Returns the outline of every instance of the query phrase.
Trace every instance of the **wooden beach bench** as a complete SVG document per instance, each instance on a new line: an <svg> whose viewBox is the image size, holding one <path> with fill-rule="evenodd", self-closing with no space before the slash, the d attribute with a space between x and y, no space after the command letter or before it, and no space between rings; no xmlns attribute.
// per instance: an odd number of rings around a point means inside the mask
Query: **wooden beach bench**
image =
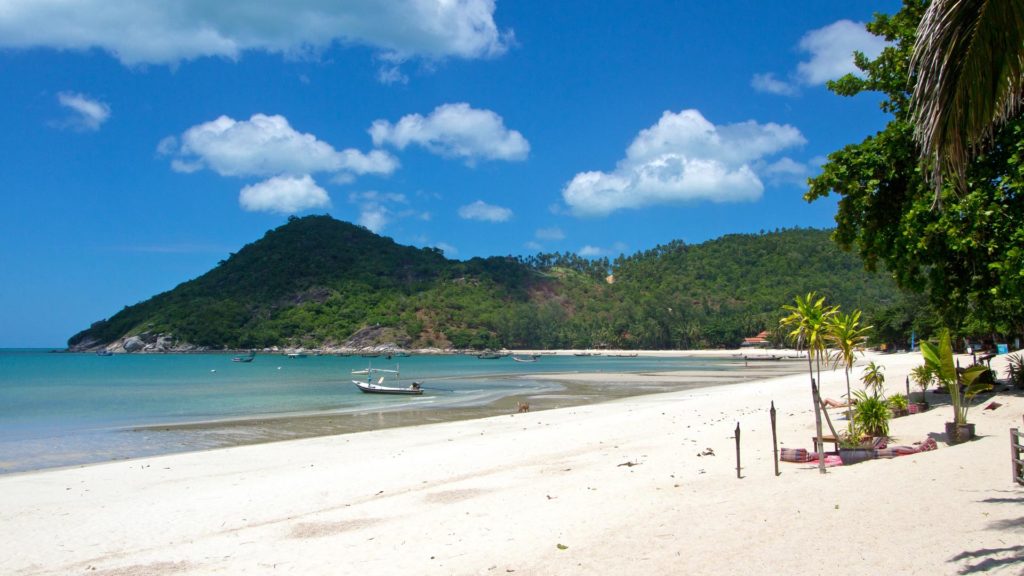
<svg viewBox="0 0 1024 576"><path fill-rule="evenodd" d="M830 443L833 444L833 452L837 452L839 448L839 441L837 437L833 435L823 435L822 440L822 445ZM818 446L818 440L816 435L812 436L812 440L813 452L817 452L819 447Z"/></svg>
<svg viewBox="0 0 1024 576"><path fill-rule="evenodd" d="M834 435L823 435L822 440L822 445L830 443L833 444L833 452L838 452L839 448L839 439ZM872 447L871 444L875 439L875 437L868 435L861 435L861 445L864 445L868 447ZM817 452L818 448L817 437L812 435L812 444L814 448L814 452Z"/></svg>
<svg viewBox="0 0 1024 576"><path fill-rule="evenodd" d="M829 407L825 401L820 397L817 387L813 386L813 393L818 402L825 420L831 433L830 435L822 435L822 445L830 443L833 445L833 452L838 453L839 449L839 442L838 435L829 415ZM813 451L817 452L819 448L816 434L812 438ZM872 436L861 436L861 442L871 442ZM848 408L852 405L849 404L845 406L836 406L836 408Z"/></svg>

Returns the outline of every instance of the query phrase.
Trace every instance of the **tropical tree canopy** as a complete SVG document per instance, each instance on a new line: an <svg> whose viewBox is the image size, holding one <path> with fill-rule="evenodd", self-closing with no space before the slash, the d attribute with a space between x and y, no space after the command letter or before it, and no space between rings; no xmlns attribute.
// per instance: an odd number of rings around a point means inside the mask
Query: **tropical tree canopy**
<svg viewBox="0 0 1024 576"><path fill-rule="evenodd" d="M828 85L833 92L847 97L874 91L883 95L882 110L893 117L883 131L831 154L820 175L811 179L806 198L809 202L833 193L840 195L834 238L843 249L856 249L869 269L886 268L902 288L926 293L941 322L961 332L1020 333L1024 327L1024 162L1024 119L1018 114L993 132L991 147L967 164L965 190L955 194L948 183L943 188L944 210L934 210L934 191L920 168L921 147L915 142L909 91L911 77L908 72L919 22L926 8L921 0L905 0L902 9L895 15L878 14L866 29L889 40L889 46L873 61L858 53L855 59L864 76L848 75Z"/></svg>
<svg viewBox="0 0 1024 576"><path fill-rule="evenodd" d="M964 190L968 163L983 143L990 140L995 126L1017 116L1024 101L1024 4L1019 0L932 0L919 24L910 75L916 77L912 102L915 137L921 146L922 159L930 164L930 175L935 191L935 202L940 203L943 175L950 175L959 189Z"/></svg>

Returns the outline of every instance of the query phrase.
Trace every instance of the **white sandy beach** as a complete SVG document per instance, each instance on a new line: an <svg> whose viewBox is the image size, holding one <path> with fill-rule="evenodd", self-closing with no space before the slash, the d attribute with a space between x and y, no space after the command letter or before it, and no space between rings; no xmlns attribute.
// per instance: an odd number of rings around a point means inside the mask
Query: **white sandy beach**
<svg viewBox="0 0 1024 576"><path fill-rule="evenodd" d="M602 404L413 427L241 447L0 477L0 574L162 575L167 574L602 574L1021 574L1024 569L1024 487L1011 482L1008 428L1023 427L1024 399L1020 393L997 393L998 410L972 409L968 418L977 424L978 440L952 447L944 442L943 423L952 416L948 404L890 422L895 444L911 444L932 435L940 442L936 451L833 468L822 476L813 464L780 463L782 475L774 476L768 408L773 400L778 412L780 446L811 448L814 420L807 374L705 389L637 397ZM884 365L890 391L902 391L907 371L921 363L919 353L869 357ZM823 372L822 395L837 398L846 391L842 372ZM741 425L742 479L737 479L734 428ZM997 357L992 366L1005 373L1004 361ZM616 381L617 374L588 376Z"/></svg>

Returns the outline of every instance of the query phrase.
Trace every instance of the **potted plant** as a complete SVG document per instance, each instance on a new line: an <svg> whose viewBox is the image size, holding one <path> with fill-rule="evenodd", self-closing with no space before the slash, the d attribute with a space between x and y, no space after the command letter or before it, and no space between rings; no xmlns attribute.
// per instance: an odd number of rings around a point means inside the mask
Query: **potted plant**
<svg viewBox="0 0 1024 576"><path fill-rule="evenodd" d="M909 405L907 397L902 393L898 393L888 398L888 404L894 418L907 415L909 412L908 407Z"/></svg>
<svg viewBox="0 0 1024 576"><path fill-rule="evenodd" d="M853 413L854 428L858 430L863 434L875 437L883 437L888 435L889 429L889 420L892 413L887 402L882 396L870 395L863 391L854 392L856 402Z"/></svg>
<svg viewBox="0 0 1024 576"><path fill-rule="evenodd" d="M871 445L870 440L865 441L863 434L856 424L851 424L849 430L840 434L838 438L839 452L843 465L849 465L875 458L876 454L875 450Z"/></svg>
<svg viewBox="0 0 1024 576"><path fill-rule="evenodd" d="M990 371L986 366L974 365L964 370L959 375L954 363L950 335L948 329L942 329L939 334L939 339L937 345L926 341L921 341L921 350L926 364L932 370L939 382L949 392L954 413L953 421L945 424L947 440L951 445L966 441L974 437L974 424L967 421L968 407L976 394L993 388L982 376Z"/></svg>
<svg viewBox="0 0 1024 576"><path fill-rule="evenodd" d="M926 397L926 392L928 387L934 379L934 375L930 368L925 364L913 368L911 372L911 377L914 382L920 389L920 399L909 405L910 413L919 413L927 411L929 407Z"/></svg>

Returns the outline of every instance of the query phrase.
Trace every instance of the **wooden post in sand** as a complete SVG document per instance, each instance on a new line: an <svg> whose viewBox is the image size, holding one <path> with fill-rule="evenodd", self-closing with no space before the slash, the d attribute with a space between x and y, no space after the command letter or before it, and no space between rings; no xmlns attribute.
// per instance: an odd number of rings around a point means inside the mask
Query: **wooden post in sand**
<svg viewBox="0 0 1024 576"><path fill-rule="evenodd" d="M740 443L740 425L738 421L735 430L736 454L737 463L736 468L737 474L737 478L742 478L741 473Z"/></svg>
<svg viewBox="0 0 1024 576"><path fill-rule="evenodd" d="M910 396L909 383L909 374L906 378L906 395L909 403Z"/></svg>
<svg viewBox="0 0 1024 576"><path fill-rule="evenodd" d="M812 391L812 396L815 408L816 428L816 435L819 472L824 475L826 471L824 460L824 446L822 428L821 415L823 411L821 405L821 400L815 379L811 377Z"/></svg>
<svg viewBox="0 0 1024 576"><path fill-rule="evenodd" d="M779 464L777 440L776 421L776 411L773 400L771 403L770 415L773 441L773 459L776 476L780 475Z"/></svg>
<svg viewBox="0 0 1024 576"><path fill-rule="evenodd" d="M1013 474L1013 481L1024 486L1024 459L1022 459L1022 452L1024 452L1024 435L1016 428L1010 428L1011 462Z"/></svg>

